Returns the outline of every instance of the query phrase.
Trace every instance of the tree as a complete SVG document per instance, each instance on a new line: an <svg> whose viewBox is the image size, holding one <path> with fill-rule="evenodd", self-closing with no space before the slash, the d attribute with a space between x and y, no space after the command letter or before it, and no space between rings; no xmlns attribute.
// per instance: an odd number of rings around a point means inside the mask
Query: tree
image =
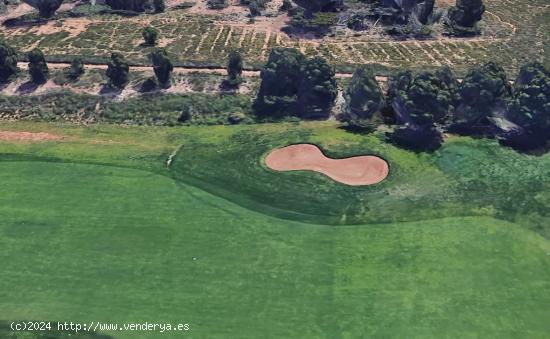
<svg viewBox="0 0 550 339"><path fill-rule="evenodd" d="M222 9L227 7L228 5L227 0L207 0L207 4L208 8L213 9Z"/></svg>
<svg viewBox="0 0 550 339"><path fill-rule="evenodd" d="M165 87L169 86L170 79L171 73L173 70L173 66L171 61L168 56L166 51L163 49L156 49L151 55L151 60L153 64L155 74L160 84Z"/></svg>
<svg viewBox="0 0 550 339"><path fill-rule="evenodd" d="M412 77L410 73L401 76L397 83L401 87L395 88L391 88L392 93L389 95L394 98L392 105L395 112L398 123L403 124L410 123L418 125L445 124L448 117L454 112L458 97L457 88L458 83L450 68L446 67L433 73L429 72L422 72ZM395 83L394 80L390 86Z"/></svg>
<svg viewBox="0 0 550 339"><path fill-rule="evenodd" d="M150 0L106 0L106 4L114 10L132 11L137 12L142 12L146 10L146 9L150 7Z"/></svg>
<svg viewBox="0 0 550 339"><path fill-rule="evenodd" d="M235 51L231 51L228 57L227 72L227 78L223 84L228 87L235 87L239 85L242 81L241 77L243 69L243 60L242 56L239 52L234 50Z"/></svg>
<svg viewBox="0 0 550 339"><path fill-rule="evenodd" d="M396 116L397 122L400 126L389 137L390 141L404 147L416 150L435 150L441 145L442 137L440 127L445 125L455 109L458 97L457 86L458 82L454 75L447 66L433 73L429 72L422 72L416 75L409 72L399 73L396 77L390 78L388 97L392 100L391 104Z"/></svg>
<svg viewBox="0 0 550 339"><path fill-rule="evenodd" d="M503 111L506 99L510 96L511 88L507 80L506 74L502 67L492 61L480 67L476 67L472 69L467 73L459 87L460 102L461 102L454 115L454 120L451 129L456 132L463 134L485 134L489 132L492 125L490 119L496 112Z"/></svg>
<svg viewBox="0 0 550 339"><path fill-rule="evenodd" d="M153 5L155 13L159 13L164 12L166 7L165 5L165 1L163 0L153 0Z"/></svg>
<svg viewBox="0 0 550 339"><path fill-rule="evenodd" d="M461 35L470 35L479 33L479 29L477 28L477 24L482 18L482 16L485 11L485 7L482 0L457 0L456 5L450 8L448 12L448 25L450 26L452 34Z"/></svg>
<svg viewBox="0 0 550 339"><path fill-rule="evenodd" d="M257 115L270 117L297 116L308 119L328 117L335 98L337 94L337 88L333 69L321 58L306 59L304 55L295 49L276 48L271 51L267 62L261 72L261 85L254 106Z"/></svg>
<svg viewBox="0 0 550 339"><path fill-rule="evenodd" d="M378 7L374 10L377 17L387 23L404 25L408 24L415 20L422 24L429 24L433 12L435 1L433 0L381 0Z"/></svg>
<svg viewBox="0 0 550 339"><path fill-rule="evenodd" d="M298 114L301 118L312 119L328 118L338 92L334 69L329 66L324 58L320 57L313 57L315 58L305 60L301 69L301 74L300 85L298 89Z"/></svg>
<svg viewBox="0 0 550 339"><path fill-rule="evenodd" d="M110 86L122 89L128 82L129 66L122 55L118 53L111 53L111 59L108 64L106 75L109 79L109 84Z"/></svg>
<svg viewBox="0 0 550 339"><path fill-rule="evenodd" d="M77 57L72 60L70 67L68 71L68 77L71 79L75 80L79 78L85 72L84 65L82 59Z"/></svg>
<svg viewBox="0 0 550 339"><path fill-rule="evenodd" d="M538 62L534 62L523 66L520 71L514 85L514 93L512 98L509 102L506 114L506 118L514 124L515 127L504 133L503 143L519 149L527 150L543 146L550 137L550 71Z"/></svg>
<svg viewBox="0 0 550 339"><path fill-rule="evenodd" d="M36 84L41 84L46 82L49 72L49 70L43 53L40 49L36 48L29 52L27 56L29 60L28 69L31 77L31 81Z"/></svg>
<svg viewBox="0 0 550 339"><path fill-rule="evenodd" d="M0 38L0 82L2 83L7 81L14 75L18 72L17 61L17 54L16 50L7 44L4 40Z"/></svg>
<svg viewBox="0 0 550 339"><path fill-rule="evenodd" d="M297 0L296 2L302 7L303 7L309 12L331 12L336 11L344 7L344 0Z"/></svg>
<svg viewBox="0 0 550 339"><path fill-rule="evenodd" d="M289 0L283 0L282 4L280 8L280 12L281 11L285 12L291 10L293 7L293 5L291 1Z"/></svg>
<svg viewBox="0 0 550 339"><path fill-rule="evenodd" d="M342 120L346 122L353 127L363 128L368 127L373 114L381 109L384 104L384 96L372 70L365 66L356 69L349 84L344 93L344 98L345 102L343 108Z"/></svg>
<svg viewBox="0 0 550 339"><path fill-rule="evenodd" d="M267 63L262 70L260 75L261 79L261 83L254 106L257 115L264 116L278 117L295 114L296 105L298 98L299 79L302 65L305 59L304 55L295 49L275 48L270 51Z"/></svg>
<svg viewBox="0 0 550 339"><path fill-rule="evenodd" d="M260 7L256 1L251 1L249 5L248 6L250 14L250 17L254 17L259 16L261 15L261 11Z"/></svg>
<svg viewBox="0 0 550 339"><path fill-rule="evenodd" d="M150 26L147 27L142 30L142 35L144 40L144 44L148 46L154 46L156 43L158 36L158 32L154 27Z"/></svg>
<svg viewBox="0 0 550 339"><path fill-rule="evenodd" d="M40 17L45 18L51 18L59 8L64 0L23 0L25 3L38 10Z"/></svg>

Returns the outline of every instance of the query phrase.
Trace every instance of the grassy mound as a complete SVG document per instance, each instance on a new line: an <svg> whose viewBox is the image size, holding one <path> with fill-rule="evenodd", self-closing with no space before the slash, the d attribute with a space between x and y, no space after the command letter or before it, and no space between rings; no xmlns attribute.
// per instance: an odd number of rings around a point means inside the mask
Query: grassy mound
<svg viewBox="0 0 550 339"><path fill-rule="evenodd" d="M173 175L179 180L190 183L250 208L276 216L315 223L335 224L383 223L414 221L454 216L491 216L517 222L522 221L550 237L550 197L547 193L550 188L544 179L550 175L550 155L538 157L524 155L498 145L496 141L451 137L439 151L432 154L423 153L417 154L397 148L383 141L383 134L364 136L351 134L335 128L332 123L299 124L280 124L257 126L242 126L234 128L194 129L184 136L182 149L173 162ZM364 187L352 187L341 185L322 175L310 172L276 172L268 170L261 159L274 148L301 142L315 143L320 146L328 156L336 158L368 154L379 155L390 163L390 176L378 185Z"/></svg>

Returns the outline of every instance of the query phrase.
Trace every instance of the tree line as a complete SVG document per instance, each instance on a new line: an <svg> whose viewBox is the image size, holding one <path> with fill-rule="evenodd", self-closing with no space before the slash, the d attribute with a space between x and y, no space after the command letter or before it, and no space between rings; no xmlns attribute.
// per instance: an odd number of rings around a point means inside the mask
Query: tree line
<svg viewBox="0 0 550 339"><path fill-rule="evenodd" d="M544 146L550 139L550 71L536 61L523 66L513 84L509 82L503 68L493 61L469 70L460 82L449 66L433 71L413 72L409 70L399 72L389 77L386 90L382 90L371 68L367 66L359 67L354 73L349 84L345 89L342 114L338 117L347 128L367 131L375 128L379 120L395 125L394 131L388 134L389 140L403 147L418 150L435 150L442 144L444 132L476 136L498 137L503 144L526 150ZM311 119L328 118L334 106L337 90L334 70L321 57L307 58L297 50L277 48L272 51L261 73L261 84L254 106L256 114L260 117L277 118L289 116Z"/></svg>
<svg viewBox="0 0 550 339"><path fill-rule="evenodd" d="M159 13L164 12L165 8L166 8L164 0L106 0L106 4L113 10L118 11L143 12L148 12ZM40 17L44 19L48 19L54 16L55 12L61 7L63 0L22 0L23 2L36 9Z"/></svg>
<svg viewBox="0 0 550 339"><path fill-rule="evenodd" d="M174 66L165 49L161 48L154 48L149 57L153 67L155 78L146 80L141 88L145 91L150 91L157 87L165 88L170 87L172 74ZM130 70L129 64L122 54L116 52L111 54L110 59L107 64L106 75L108 81L107 86L120 90L126 87L129 82ZM11 80L19 73L18 64L18 52L4 40L0 38L0 83L5 83ZM43 52L39 48L35 48L26 54L28 61L28 70L31 82L40 85L45 83L49 77L49 69ZM239 52L234 51L229 54L227 68L227 77L221 85L226 89L236 89L242 81L243 60ZM81 58L75 58L66 72L66 76L70 80L75 81L86 72ZM158 33L153 27L146 27L143 31L144 45L152 46L156 45Z"/></svg>
<svg viewBox="0 0 550 339"><path fill-rule="evenodd" d="M344 91L342 113L337 117L347 129L365 131L373 130L381 123L394 124L394 130L386 135L390 141L403 147L418 150L435 150L442 144L444 132L476 136L496 137L504 144L526 150L544 146L550 139L550 71L539 63L533 62L522 66L513 84L510 83L503 68L494 62L471 68L460 82L448 65L434 71L413 72L408 69L389 76L386 88L382 89L369 65L358 67ZM321 57L308 58L296 49L276 48L270 52L267 62L260 73L261 83L253 105L253 111L260 120L275 120L290 116L306 119L327 119L333 110L339 92L334 69ZM156 79L148 79L143 85L144 90L169 87L174 66L165 50L157 47L151 52L150 57ZM121 54L113 52L106 68L107 85L115 89L123 89L129 82L129 64ZM16 50L0 39L0 83L7 82L18 73ZM27 54L29 75L32 82L42 84L48 79L49 71L44 55L39 49L34 49ZM227 77L221 85L226 89L237 88L242 81L243 59L239 52L234 51L229 54L227 66ZM82 60L76 57L67 71L67 77L75 81L85 72ZM156 30L147 28L142 32L146 44L156 44Z"/></svg>

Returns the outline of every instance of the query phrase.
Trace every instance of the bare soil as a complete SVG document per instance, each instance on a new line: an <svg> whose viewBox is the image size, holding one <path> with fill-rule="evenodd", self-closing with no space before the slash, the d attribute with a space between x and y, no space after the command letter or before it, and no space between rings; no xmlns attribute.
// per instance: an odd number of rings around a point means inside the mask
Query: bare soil
<svg viewBox="0 0 550 339"><path fill-rule="evenodd" d="M63 136L42 132L37 132L39 133L31 132L7 131L0 131L0 141L17 142L35 142L54 141L63 139Z"/></svg>
<svg viewBox="0 0 550 339"><path fill-rule="evenodd" d="M265 162L268 167L276 171L285 171L308 170L318 172L323 174L338 182L348 185L358 186L363 185L370 185L378 183L385 179L389 173L389 167L386 161L376 156L359 156L341 159L332 159L325 156L317 146L309 144L297 144L273 150L266 158Z"/></svg>

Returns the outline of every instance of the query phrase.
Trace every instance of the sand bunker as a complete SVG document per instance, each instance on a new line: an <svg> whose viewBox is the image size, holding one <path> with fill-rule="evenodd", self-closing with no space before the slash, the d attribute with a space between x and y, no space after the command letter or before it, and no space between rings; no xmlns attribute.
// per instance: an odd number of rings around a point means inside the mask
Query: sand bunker
<svg viewBox="0 0 550 339"><path fill-rule="evenodd" d="M38 133L26 132L4 131L0 131L0 141L12 141L21 142L28 141L32 142L60 140L63 137L56 135L42 132Z"/></svg>
<svg viewBox="0 0 550 339"><path fill-rule="evenodd" d="M339 182L344 184L357 186L362 185L370 185L378 183L386 178L389 172L389 167L386 161L376 156L359 156L342 159L335 159L327 158L317 146L309 144L297 144L273 150L267 157L265 161L266 165L270 168L277 171L312 170L321 173Z"/></svg>

